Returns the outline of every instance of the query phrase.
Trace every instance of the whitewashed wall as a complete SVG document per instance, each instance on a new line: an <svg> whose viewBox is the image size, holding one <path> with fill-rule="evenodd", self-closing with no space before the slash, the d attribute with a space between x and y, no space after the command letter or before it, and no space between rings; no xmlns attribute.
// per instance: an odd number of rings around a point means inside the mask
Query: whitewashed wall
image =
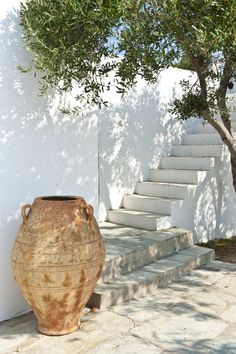
<svg viewBox="0 0 236 354"><path fill-rule="evenodd" d="M29 57L23 46L20 29L18 24L19 20L16 10L20 1L9 0L0 3L0 122L0 189L1 193L0 222L0 321L18 314L25 310L27 306L13 280L11 265L11 252L18 228L21 222L20 211L20 206L25 203L32 203L35 196L62 194L81 195L95 207L97 216L98 194L98 150L97 117L94 113L82 119L70 119L60 114L57 108L57 98L52 93L46 98L38 98L38 88L33 76L22 74L16 68L17 64L26 65L29 61Z"/></svg>
<svg viewBox="0 0 236 354"><path fill-rule="evenodd" d="M233 187L229 149L224 145L221 157L217 159L214 167L210 169L206 176L193 193L190 193L186 199L179 208L173 211L173 221L174 225L188 229L193 232L194 242L206 242L209 240L217 238L227 238L236 235L236 194ZM228 90L228 106L231 112L231 117L234 122L236 121L236 84L235 82L233 90ZM188 131L194 133L197 125L201 124L201 120L197 119L192 119L187 122L187 127Z"/></svg>
<svg viewBox="0 0 236 354"><path fill-rule="evenodd" d="M216 164L207 172L205 177L196 189L191 190L186 198L177 208L173 208L172 217L173 223L175 226L185 228L192 231L194 239L194 243L203 242L217 238L227 238L236 235L236 194L233 188L230 162L228 150L225 145L223 149L222 157L216 160Z"/></svg>
<svg viewBox="0 0 236 354"><path fill-rule="evenodd" d="M173 144L180 144L186 131L185 124L175 119L168 111L169 105L175 97L179 97L182 91L178 81L189 77L189 72L178 69L170 68L161 73L157 84L153 85L149 85L140 80L135 89L129 94L122 98L113 93L113 105L102 112L99 117L99 135L100 193L99 214L100 220L105 220L107 213L107 209L114 208L119 208L122 202L122 198L124 194L133 192L136 182L140 180L148 179L149 167L154 168L158 166L161 157L169 155Z"/></svg>

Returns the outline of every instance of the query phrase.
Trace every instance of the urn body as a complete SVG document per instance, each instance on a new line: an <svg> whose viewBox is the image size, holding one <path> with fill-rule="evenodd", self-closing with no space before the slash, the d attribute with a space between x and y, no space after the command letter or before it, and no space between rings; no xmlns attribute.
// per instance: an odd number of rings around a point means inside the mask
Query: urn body
<svg viewBox="0 0 236 354"><path fill-rule="evenodd" d="M83 198L77 197L37 197L32 205L26 204L22 209L23 221L17 236L13 250L12 259L14 277L24 296L31 306L38 321L38 331L48 335L61 335L69 333L75 330L79 327L80 316L92 293L101 274L105 255L104 244L96 221L93 215L93 208L85 202ZM29 209L28 215L25 213Z"/></svg>

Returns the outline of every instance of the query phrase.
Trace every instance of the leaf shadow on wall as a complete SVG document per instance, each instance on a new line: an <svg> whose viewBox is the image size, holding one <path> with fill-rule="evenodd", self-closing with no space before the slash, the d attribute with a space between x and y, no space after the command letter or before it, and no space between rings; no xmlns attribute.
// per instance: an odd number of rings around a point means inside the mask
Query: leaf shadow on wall
<svg viewBox="0 0 236 354"><path fill-rule="evenodd" d="M140 80L136 87L121 99L117 97L117 103L112 104L106 109L99 113L99 127L100 189L101 193L100 200L100 211L103 218L105 217L106 210L112 208L118 208L122 203L122 198L125 193L131 193L134 191L136 182L140 180L147 180L149 175L149 168L157 168L161 157L170 155L171 149L174 144L180 144L185 130L185 125L170 115L168 111L173 98L180 95L179 79L185 75L182 71L177 71L177 76L175 70L171 68L162 72L156 85L149 85Z"/></svg>
<svg viewBox="0 0 236 354"><path fill-rule="evenodd" d="M21 222L20 215L20 205L32 202L35 196L42 195L68 194L80 195L96 207L98 190L97 163L97 117L94 112L83 118L69 117L61 114L58 107L61 102L56 93L52 90L47 96L38 97L39 87L37 83L38 77L34 78L33 74L23 74L17 69L17 65L27 66L30 62L30 56L24 48L19 21L19 16L17 10L12 10L0 23L0 42L1 48L0 71L0 179L2 206L0 213L0 241L1 245L0 268L4 272L2 281L6 283L0 303L0 316L5 317L16 314L19 303L15 286L12 279L10 259L11 251L18 227ZM12 311L5 310L12 307Z"/></svg>

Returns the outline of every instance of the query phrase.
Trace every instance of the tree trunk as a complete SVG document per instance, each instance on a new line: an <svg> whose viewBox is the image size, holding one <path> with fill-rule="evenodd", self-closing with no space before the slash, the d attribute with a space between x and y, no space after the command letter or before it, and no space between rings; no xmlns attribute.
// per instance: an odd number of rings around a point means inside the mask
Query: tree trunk
<svg viewBox="0 0 236 354"><path fill-rule="evenodd" d="M236 193L236 157L231 154L231 166L233 181L233 186Z"/></svg>
<svg viewBox="0 0 236 354"><path fill-rule="evenodd" d="M225 59L225 63L219 85L218 89L216 90L217 102L218 109L221 117L221 121L217 120L212 116L208 102L208 94L207 77L208 67L204 61L204 56L194 56L191 50L186 51L189 60L196 72L198 77L201 91L201 95L202 99L205 104L205 107L201 114L204 120L210 124L219 134L222 140L227 146L229 150L230 156L232 174L233 182L233 186L236 193L236 140L233 129L231 117L228 111L226 101L226 96L228 85L233 74L235 70L235 64L229 56L224 52Z"/></svg>
<svg viewBox="0 0 236 354"><path fill-rule="evenodd" d="M218 132L220 135L223 142L228 147L230 155L231 168L232 174L233 184L234 190L236 193L236 142L234 137L234 133L232 133L232 135L227 131L229 130L222 129L222 127L217 124L218 125L212 124L211 124ZM220 124L221 126L221 121Z"/></svg>
<svg viewBox="0 0 236 354"><path fill-rule="evenodd" d="M217 119L212 118L209 110L205 110L202 114L203 118L211 125L212 125L219 134L224 144L228 147L230 155L231 167L233 182L233 186L236 193L236 141L232 128L231 129L231 134L226 127L225 128L224 122L216 120ZM232 127L231 123L231 119L230 122L230 126Z"/></svg>

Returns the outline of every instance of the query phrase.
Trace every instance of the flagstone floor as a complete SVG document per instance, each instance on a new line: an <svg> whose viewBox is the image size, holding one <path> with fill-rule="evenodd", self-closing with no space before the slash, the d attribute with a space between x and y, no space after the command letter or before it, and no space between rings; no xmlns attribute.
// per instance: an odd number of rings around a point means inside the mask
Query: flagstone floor
<svg viewBox="0 0 236 354"><path fill-rule="evenodd" d="M81 329L68 335L59 337L50 337L39 334L36 329L36 322L32 313L7 321L0 323L0 353L5 354L19 353L24 354L105 354L109 353L124 354L150 354L154 353L193 354L203 353L236 354L236 265L214 261L203 268L196 270L190 275L183 277L178 281L173 282L167 288L159 289L155 295L131 301L127 304L116 306L106 311L99 311L93 313L86 309L83 316Z"/></svg>

